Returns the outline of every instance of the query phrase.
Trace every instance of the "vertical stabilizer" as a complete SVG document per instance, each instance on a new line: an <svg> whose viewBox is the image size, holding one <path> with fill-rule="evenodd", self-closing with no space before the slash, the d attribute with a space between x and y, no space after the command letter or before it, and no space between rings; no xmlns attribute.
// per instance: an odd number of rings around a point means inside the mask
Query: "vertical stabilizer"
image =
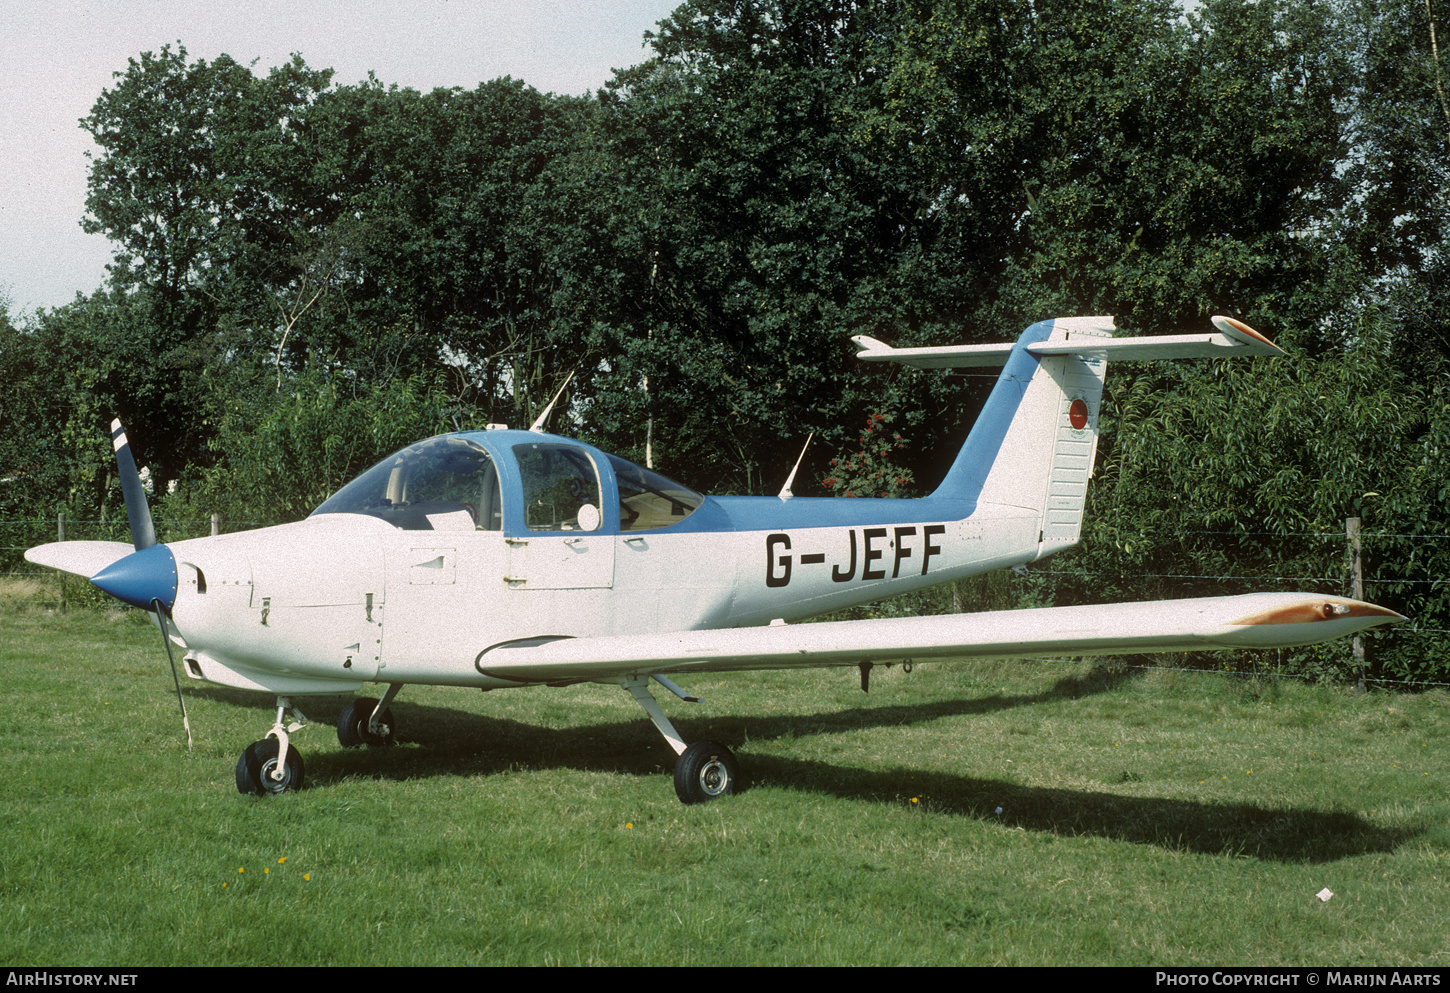
<svg viewBox="0 0 1450 993"><path fill-rule="evenodd" d="M892 362L926 370L1003 365L1002 372L957 458L932 497L968 502L972 513L1037 523L1037 558L1077 543L1098 440L1099 408L1108 360L1151 361L1168 359L1279 356L1286 353L1240 320L1218 316L1211 318L1219 332L1116 338L1112 317L1063 318L1034 324L1012 345L968 345L895 348L873 338L857 335L858 358L870 362Z"/></svg>
<svg viewBox="0 0 1450 993"><path fill-rule="evenodd" d="M983 458L975 472L984 474L977 498L978 506L989 505L1025 511L1038 519L1039 557L1075 544L1079 539L1087 489L1097 446L1099 409L1106 361L1086 354L1050 354L1039 357L1028 350L1027 345L1081 342L1085 339L1111 339L1113 328L1111 317L1060 319L1033 326L1033 341L1020 340L979 420L1009 418L993 457L973 452L971 435L947 481L965 458ZM1017 397L1014 410L992 410L994 404Z"/></svg>
<svg viewBox="0 0 1450 993"><path fill-rule="evenodd" d="M1013 347L1002 372L957 459L933 495L973 499L979 508L993 507L1030 515L1038 520L1039 556L1070 546L1078 540L1097 441L1099 409L1106 361L1090 354L1037 354L1034 347L1110 339L1114 329L1110 316L1043 321L1028 328Z"/></svg>

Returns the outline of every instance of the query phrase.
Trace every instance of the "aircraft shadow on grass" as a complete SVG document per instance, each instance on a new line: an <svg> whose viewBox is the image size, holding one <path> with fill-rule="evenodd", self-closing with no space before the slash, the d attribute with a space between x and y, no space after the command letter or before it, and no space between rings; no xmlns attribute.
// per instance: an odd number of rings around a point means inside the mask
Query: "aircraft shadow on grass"
<svg viewBox="0 0 1450 993"><path fill-rule="evenodd" d="M910 804L915 796L920 810L999 823L1003 826L1070 837L1090 836L1178 851L1289 862L1319 863L1375 852L1390 852L1422 833L1418 828L1387 828L1350 812L1126 795L1104 791L1022 785L1005 779L945 773L907 766L878 770L756 753L750 785L773 784L865 803ZM642 721L628 720L555 728L417 703L398 703L399 722L416 732L400 736L399 743L422 747L315 753L308 761L308 774L316 789L353 777L400 781L437 776L488 776L512 772L563 768L653 777L673 760ZM724 714L679 719L680 728L747 743L928 723L946 718L979 716L1031 705L1107 691L1137 675L1127 670L1096 668L1085 675L1064 678L1043 692L805 714L740 717ZM253 693L207 688L194 696L244 708L256 705ZM320 724L336 717L345 701L315 701L309 717Z"/></svg>

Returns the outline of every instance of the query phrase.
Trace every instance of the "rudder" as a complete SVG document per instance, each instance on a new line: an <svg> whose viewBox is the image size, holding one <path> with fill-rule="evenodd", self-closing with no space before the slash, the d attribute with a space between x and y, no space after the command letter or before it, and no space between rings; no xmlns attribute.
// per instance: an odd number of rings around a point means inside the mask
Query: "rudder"
<svg viewBox="0 0 1450 993"><path fill-rule="evenodd" d="M977 504L1025 511L1038 521L1038 558L1078 543L1097 444L1099 410L1107 361L1087 354L1033 355L1028 345L1051 345L1088 339L1110 339L1114 328L1110 317L1057 319L1032 326L1014 349L1026 361L1009 361L999 380L1003 395L995 388L979 420L1003 417L1006 411L992 406L1006 407L1016 392L1020 394L1010 411L1010 419L991 460L976 470L986 472L977 495ZM976 450L971 435L957 461L985 459L990 453ZM949 496L957 464L937 492Z"/></svg>

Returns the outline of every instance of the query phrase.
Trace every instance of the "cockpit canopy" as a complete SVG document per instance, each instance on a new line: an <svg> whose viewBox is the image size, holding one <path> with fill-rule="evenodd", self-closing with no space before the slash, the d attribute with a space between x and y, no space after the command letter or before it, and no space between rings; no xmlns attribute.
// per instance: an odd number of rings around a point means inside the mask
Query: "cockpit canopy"
<svg viewBox="0 0 1450 993"><path fill-rule="evenodd" d="M396 452L353 480L316 509L313 514L354 513L374 516L404 530L563 531L644 531L668 527L681 521L701 505L705 497L658 474L611 455L603 456L588 447L547 436L530 437L521 432L507 432L514 444L488 445L469 435L447 435L430 439Z"/></svg>
<svg viewBox="0 0 1450 993"><path fill-rule="evenodd" d="M617 482L618 502L622 531L637 531L663 528L679 522L700 506L704 499L702 495L663 476L613 455L607 455Z"/></svg>
<svg viewBox="0 0 1450 993"><path fill-rule="evenodd" d="M342 488L314 511L314 515L337 513L358 513L375 516L403 530L502 530L502 503L497 468L486 448L461 436L441 436L410 446L382 460Z"/></svg>

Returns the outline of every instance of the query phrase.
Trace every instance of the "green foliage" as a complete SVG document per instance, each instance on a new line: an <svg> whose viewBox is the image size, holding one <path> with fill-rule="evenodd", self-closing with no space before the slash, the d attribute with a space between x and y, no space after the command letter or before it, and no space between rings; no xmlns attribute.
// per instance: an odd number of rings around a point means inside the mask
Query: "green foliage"
<svg viewBox="0 0 1450 993"><path fill-rule="evenodd" d="M303 518L342 485L386 455L421 439L453 429L448 398L437 386L417 377L385 383L361 384L348 374L296 376L283 395L260 390L229 403L219 421L217 437L218 461L195 483L166 504L163 511L172 517L200 519L215 511L230 523L279 523Z"/></svg>
<svg viewBox="0 0 1450 993"><path fill-rule="evenodd" d="M351 134L358 149L338 165L355 220L338 220L354 227L345 260L334 267L336 306L358 311L344 327L390 322L408 329L409 345L429 364L445 360L465 375L470 402L500 421L529 423L572 367L579 367L585 385L592 374L587 299L576 275L550 258L566 243L587 237L576 225L565 231L548 216L551 210L568 211L582 192L561 186L553 170L586 136L589 105L576 99L543 95L520 82L506 78L485 83L472 91L438 89L428 94L369 83L325 93L314 110L315 132ZM306 340L346 356L335 329L318 313Z"/></svg>
<svg viewBox="0 0 1450 993"><path fill-rule="evenodd" d="M1172 2L1130 3L1107 0L964 2L929 5L906 25L892 67L886 106L862 126L881 154L913 160L934 193L938 223L967 254L977 283L959 288L991 324L1014 330L1029 320L1065 313L1113 313L1128 326L1166 327L1243 306L1311 275L1318 252L1294 236L1338 197L1341 122L1336 111L1341 63L1323 43L1328 15L1293 4L1210 3L1185 24Z"/></svg>
<svg viewBox="0 0 1450 993"><path fill-rule="evenodd" d="M636 231L624 232L626 262L643 275L617 329L621 373L615 394L595 401L607 424L626 426L613 410L625 387L648 379L659 448L684 465L672 470L702 486L749 490L760 477L783 478L790 465L780 440L812 432L839 440L847 411L865 406L847 372L846 330L876 316L872 289L886 280L901 218L911 213L900 177L884 175L840 125L879 89L866 40L887 15L872 6L815 1L739 4L705 1L683 4L651 39L655 58L620 75L607 94L600 126L627 182L617 198ZM649 208L667 204L663 217Z"/></svg>
<svg viewBox="0 0 1450 993"><path fill-rule="evenodd" d="M1317 355L1303 353L1285 336L1292 355L1285 360L1193 367L1185 364L1127 367L1110 376L1108 409L1118 412L1105 434L1087 515L1093 529L1088 549L1075 558L1092 575L1178 577L1163 587L1184 595L1236 592L1275 587L1349 594L1344 519L1363 519L1368 598L1411 616L1417 628L1450 628L1450 604L1438 581L1449 567L1450 473L1443 455L1450 399L1440 378L1426 380L1396 355L1399 321L1382 311L1368 309L1344 334L1344 347ZM1444 678L1440 639L1390 635L1377 638L1376 673L1391 678ZM1134 582L1106 586L1114 597L1126 598Z"/></svg>
<svg viewBox="0 0 1450 993"><path fill-rule="evenodd" d="M93 517L120 502L108 432L112 418L141 422L131 435L140 466L147 467L154 484L164 490L199 446L202 391L196 387L201 363L183 347L166 350L152 336L148 310L139 299L101 293L15 326L0 327L0 367L9 391L0 425L0 450L15 481L0 497L13 513L26 506L46 515L63 506L75 517Z"/></svg>

